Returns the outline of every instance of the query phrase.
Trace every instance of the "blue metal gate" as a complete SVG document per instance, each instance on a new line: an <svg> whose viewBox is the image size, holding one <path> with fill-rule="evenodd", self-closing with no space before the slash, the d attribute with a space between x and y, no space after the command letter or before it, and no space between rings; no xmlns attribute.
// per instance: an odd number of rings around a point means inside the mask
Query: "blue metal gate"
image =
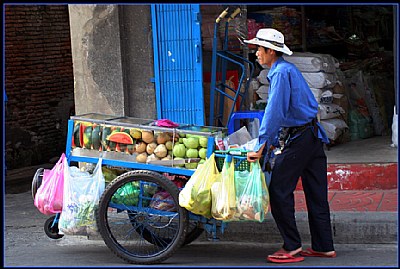
<svg viewBox="0 0 400 269"><path fill-rule="evenodd" d="M151 4L153 35L154 60L157 112L158 119L165 118L176 122L190 124L201 125L205 125L204 106L202 58L201 25L200 4L189 5L183 4Z"/></svg>

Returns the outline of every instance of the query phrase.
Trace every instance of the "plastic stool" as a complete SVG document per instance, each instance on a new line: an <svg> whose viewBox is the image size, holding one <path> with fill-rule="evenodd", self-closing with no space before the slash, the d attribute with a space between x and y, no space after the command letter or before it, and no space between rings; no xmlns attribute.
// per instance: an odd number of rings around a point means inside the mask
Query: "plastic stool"
<svg viewBox="0 0 400 269"><path fill-rule="evenodd" d="M259 120L260 125L265 112L262 110L260 111L243 111L233 112L228 124L228 134L231 134L240 128L240 121L237 120L244 119L253 119L258 118Z"/></svg>

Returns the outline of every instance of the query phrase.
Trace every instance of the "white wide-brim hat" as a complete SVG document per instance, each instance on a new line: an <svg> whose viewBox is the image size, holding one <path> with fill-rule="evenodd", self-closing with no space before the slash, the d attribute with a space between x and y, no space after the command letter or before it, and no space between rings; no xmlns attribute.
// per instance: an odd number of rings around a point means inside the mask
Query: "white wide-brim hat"
<svg viewBox="0 0 400 269"><path fill-rule="evenodd" d="M272 28L262 28L264 29L259 29L256 35L256 37L250 40L244 40L245 43L257 45L273 49L274 50L282 52L288 55L292 55L293 53L284 43L284 37L282 33Z"/></svg>

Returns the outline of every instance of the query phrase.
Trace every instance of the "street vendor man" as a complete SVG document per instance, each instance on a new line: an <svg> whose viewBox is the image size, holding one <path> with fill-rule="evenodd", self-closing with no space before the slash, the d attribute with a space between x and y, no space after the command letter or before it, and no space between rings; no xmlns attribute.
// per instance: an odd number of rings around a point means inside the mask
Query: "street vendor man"
<svg viewBox="0 0 400 269"><path fill-rule="evenodd" d="M277 263L302 262L305 256L312 256L332 258L336 256L333 242L328 197L327 168L327 158L324 151L324 143L330 143L323 128L317 120L318 104L310 88L298 68L284 59L283 54L291 55L292 51L284 44L284 37L282 33L272 28L265 28L258 31L256 37L250 40L244 40L245 43L257 45L256 55L259 65L266 65L269 69L267 77L269 84L268 101L259 131L258 141L253 151L247 153L247 161L252 162L258 161L264 155L269 154L274 149L274 161L271 167L272 171L269 186L270 204L271 212L283 240L282 248L267 257L267 261ZM300 176L306 200L311 241L311 247L303 250L300 235L296 225L294 192ZM267 160L271 158L263 158Z"/></svg>

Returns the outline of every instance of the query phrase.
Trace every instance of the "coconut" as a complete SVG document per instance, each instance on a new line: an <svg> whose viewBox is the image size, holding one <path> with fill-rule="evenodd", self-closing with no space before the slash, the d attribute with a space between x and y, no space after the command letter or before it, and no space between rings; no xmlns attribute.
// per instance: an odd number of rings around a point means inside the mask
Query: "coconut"
<svg viewBox="0 0 400 269"><path fill-rule="evenodd" d="M142 140L148 144L154 142L154 136L153 131L148 131L143 130L142 133Z"/></svg>
<svg viewBox="0 0 400 269"><path fill-rule="evenodd" d="M146 163L147 158L148 156L146 152L141 152L143 153L138 154L136 158L136 161L142 163Z"/></svg>
<svg viewBox="0 0 400 269"><path fill-rule="evenodd" d="M157 146L158 145L154 142L147 144L146 149L146 151L148 154L152 154L156 148Z"/></svg>
<svg viewBox="0 0 400 269"><path fill-rule="evenodd" d="M172 156L171 155L167 155L167 156L161 159L162 160L172 160Z"/></svg>
<svg viewBox="0 0 400 269"><path fill-rule="evenodd" d="M146 160L146 162L149 162L155 160L160 160L154 153L150 155L149 155Z"/></svg>
<svg viewBox="0 0 400 269"><path fill-rule="evenodd" d="M157 134L156 137L157 144L164 144L168 141L171 141L171 137L166 133L165 132L161 132Z"/></svg>
<svg viewBox="0 0 400 269"><path fill-rule="evenodd" d="M160 144L154 149L154 153L157 157L162 158L166 156L167 156L168 151L165 145L164 144Z"/></svg>
<svg viewBox="0 0 400 269"><path fill-rule="evenodd" d="M144 142L140 142L136 144L135 147L137 153L142 153L146 151L147 144Z"/></svg>

